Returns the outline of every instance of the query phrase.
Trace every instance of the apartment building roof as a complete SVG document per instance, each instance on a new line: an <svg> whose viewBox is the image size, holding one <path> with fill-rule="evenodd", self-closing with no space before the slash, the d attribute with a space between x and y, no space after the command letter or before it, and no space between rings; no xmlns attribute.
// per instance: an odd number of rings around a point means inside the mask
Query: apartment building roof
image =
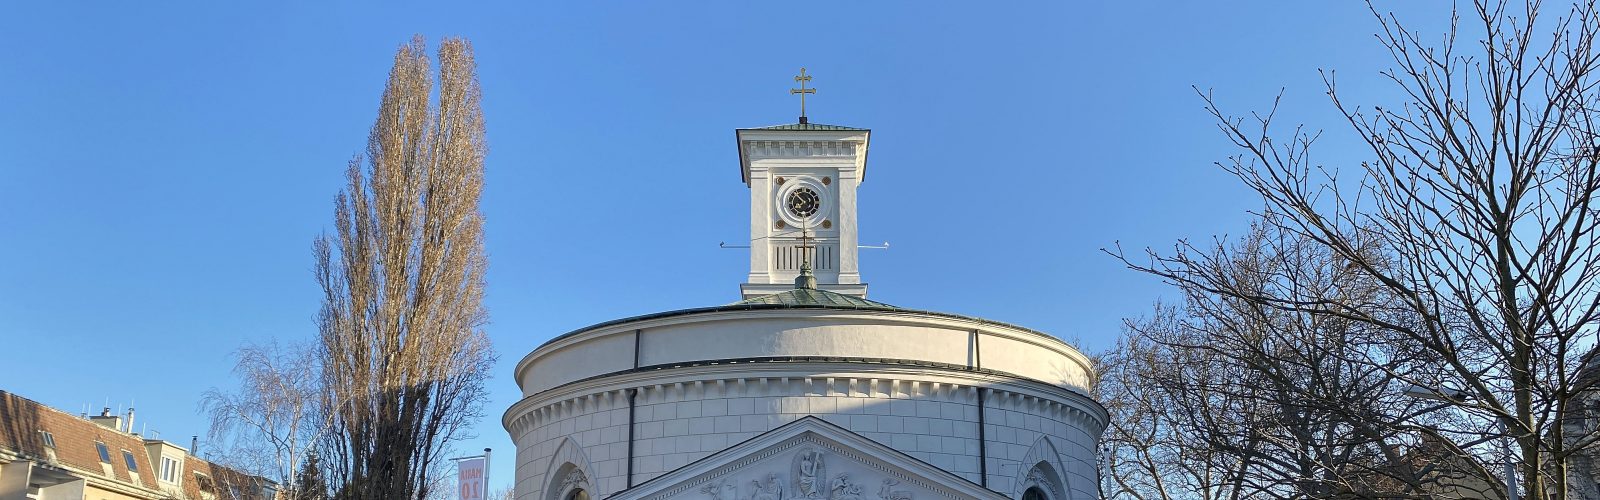
<svg viewBox="0 0 1600 500"><path fill-rule="evenodd" d="M117 490L135 497L164 498L179 491L186 498L199 499L218 496L219 489L237 485L249 496L259 496L264 487L272 486L270 481L194 457L185 449L164 441L145 439L139 435L111 428L7 391L0 390L0 463L26 460L43 470L63 473L86 480L95 487ZM181 471L173 482L161 481L157 456L182 461Z"/></svg>

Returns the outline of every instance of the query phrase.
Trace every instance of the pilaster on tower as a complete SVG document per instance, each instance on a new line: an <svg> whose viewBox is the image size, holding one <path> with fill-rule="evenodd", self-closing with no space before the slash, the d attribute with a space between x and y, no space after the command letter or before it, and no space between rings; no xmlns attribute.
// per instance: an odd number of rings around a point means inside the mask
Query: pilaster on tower
<svg viewBox="0 0 1600 500"><path fill-rule="evenodd" d="M861 281L858 258L857 189L864 177L870 130L858 128L810 123L800 123L736 130L742 178L750 189L750 274L740 288L744 299L791 290L803 264L809 261L819 289L865 298L868 286ZM802 232L810 241L802 241Z"/></svg>

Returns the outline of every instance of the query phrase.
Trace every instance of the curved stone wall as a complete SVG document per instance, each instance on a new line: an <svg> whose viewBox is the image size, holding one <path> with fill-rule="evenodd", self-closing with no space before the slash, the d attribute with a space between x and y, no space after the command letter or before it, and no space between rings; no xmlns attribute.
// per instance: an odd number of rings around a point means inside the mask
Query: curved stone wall
<svg viewBox="0 0 1600 500"><path fill-rule="evenodd" d="M526 397L575 381L645 366L660 366L709 360L784 357L835 357L896 360L983 368L1007 373L1087 393L1092 368L1087 357L1055 337L1011 325L937 313L826 309L758 309L663 315L609 323L564 335L537 348L518 363L515 376Z"/></svg>
<svg viewBox="0 0 1600 500"><path fill-rule="evenodd" d="M518 364L517 377L527 397L506 411L503 422L517 446L516 489L521 500L547 500L570 487L573 478L582 478L593 495L603 498L810 414L1016 499L1029 484L1052 487L1052 499L1095 497L1095 444L1105 425L1105 411L1086 394L1090 371L1086 358L1065 343L1037 332L964 318L880 312L802 309L705 313L622 321L569 334L540 347ZM633 397L631 482L629 475L629 397ZM979 464L980 446L988 461ZM983 426L979 425L980 390Z"/></svg>

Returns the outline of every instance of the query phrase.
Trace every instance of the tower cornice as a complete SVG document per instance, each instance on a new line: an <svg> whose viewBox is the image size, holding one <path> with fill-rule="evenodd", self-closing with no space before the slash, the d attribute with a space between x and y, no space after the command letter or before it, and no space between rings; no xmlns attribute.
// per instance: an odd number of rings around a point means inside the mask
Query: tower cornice
<svg viewBox="0 0 1600 500"><path fill-rule="evenodd" d="M831 127L824 129L797 129L775 127L736 129L736 138L738 143L741 169L741 180L749 185L751 177L752 163L761 160L794 159L824 159L833 158L850 160L854 165L854 176L858 179L864 179L871 130L812 124L792 126Z"/></svg>

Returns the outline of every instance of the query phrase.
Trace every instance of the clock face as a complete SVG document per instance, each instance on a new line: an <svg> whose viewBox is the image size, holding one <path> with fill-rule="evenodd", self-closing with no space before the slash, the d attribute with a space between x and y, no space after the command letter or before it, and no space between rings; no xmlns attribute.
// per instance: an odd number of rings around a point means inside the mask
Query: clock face
<svg viewBox="0 0 1600 500"><path fill-rule="evenodd" d="M789 213L798 218L804 219L816 214L820 207L821 201L819 195L810 189L802 187L789 192L784 204Z"/></svg>

